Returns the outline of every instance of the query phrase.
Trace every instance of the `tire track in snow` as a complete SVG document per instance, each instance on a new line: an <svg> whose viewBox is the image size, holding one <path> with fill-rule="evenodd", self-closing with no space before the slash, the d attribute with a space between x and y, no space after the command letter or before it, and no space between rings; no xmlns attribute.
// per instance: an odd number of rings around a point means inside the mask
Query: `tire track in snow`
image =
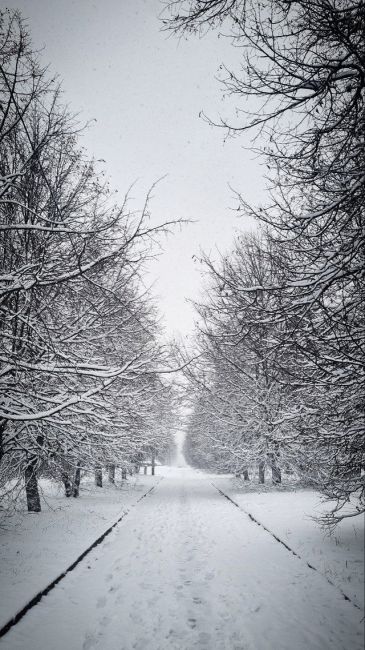
<svg viewBox="0 0 365 650"><path fill-rule="evenodd" d="M163 476L159 481L146 492L129 508L125 510L121 516L84 551L76 559L65 571L58 575L55 579L39 592L18 612L2 627L0 629L0 639L13 627L45 596L57 586L66 576L68 574L75 569L86 556L103 541L124 518L128 515L132 508L136 506L139 502L150 494L159 484L163 480Z"/></svg>
<svg viewBox="0 0 365 650"><path fill-rule="evenodd" d="M304 562L310 569L316 572L320 575L333 587L339 591L344 599L352 604L357 609L362 612L362 608L356 603L337 585L329 578L318 570L317 568L301 556L284 541L249 512L247 511L213 483L210 484L225 498L247 516L248 516L251 521L262 528L288 551L300 560Z"/></svg>

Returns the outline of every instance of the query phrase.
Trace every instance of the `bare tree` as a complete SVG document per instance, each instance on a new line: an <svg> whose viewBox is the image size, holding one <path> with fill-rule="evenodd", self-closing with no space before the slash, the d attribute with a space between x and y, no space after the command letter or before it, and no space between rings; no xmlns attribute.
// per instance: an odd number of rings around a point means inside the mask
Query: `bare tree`
<svg viewBox="0 0 365 650"><path fill-rule="evenodd" d="M265 207L252 207L237 193L242 212L251 214L268 226L271 241L282 250L287 268L285 280L281 286L263 285L262 290L277 295L277 302L262 314L263 321L269 317L284 325L286 350L299 361L291 365L292 383L307 399L296 425L307 448L311 448L320 466L321 488L336 504L328 518L329 525L364 510L363 408L364 354L363 280L365 159L364 154L365 16L363 4L347 0L316 0L312 1L268 0L258 4L252 0L217 0L213 2L183 1L169 3L170 18L166 27L180 33L203 32L214 27L228 34L243 56L239 71L223 69L221 80L226 92L235 98L237 107L235 120L222 119L215 122L233 136L254 129L256 148L267 163L270 195Z"/></svg>
<svg viewBox="0 0 365 650"><path fill-rule="evenodd" d="M282 325L269 318L264 322L262 313L272 307L276 297L257 288L269 283L274 284L279 281L279 270L263 247L263 239L253 235L246 235L239 238L232 253L215 265L207 256L204 261L209 280L203 303L196 305L201 319L198 343L200 354L195 373L189 367L190 381L197 386L197 399L200 413L204 415L200 437L203 440L205 425L208 445L213 446L226 469L228 458L233 472L248 476L248 468L258 468L260 482L264 482L265 467L271 467L273 483L281 483L280 463L284 463L286 467L294 466L296 454L288 439L284 414L289 398L290 391L286 378L287 353L281 344Z"/></svg>
<svg viewBox="0 0 365 650"><path fill-rule="evenodd" d="M143 404L149 402L151 411L157 407L163 392L151 389L151 376L166 363L167 355L157 336L156 313L142 281L145 261L154 255L154 242L159 233L166 232L171 224L149 226L150 193L140 211L130 209L128 195L119 206L102 175L78 145L78 128L73 117L61 104L59 87L39 66L20 16L13 12L0 13L0 101L2 116L0 127L0 247L2 252L0 281L1 377L0 417L1 421L0 460L8 472L4 480L24 472L29 510L40 510L37 475L44 468L56 467L69 495L72 467L80 475L80 469L127 461L133 449L145 445L146 433ZM143 429L138 432L139 442L133 442L133 429Z"/></svg>

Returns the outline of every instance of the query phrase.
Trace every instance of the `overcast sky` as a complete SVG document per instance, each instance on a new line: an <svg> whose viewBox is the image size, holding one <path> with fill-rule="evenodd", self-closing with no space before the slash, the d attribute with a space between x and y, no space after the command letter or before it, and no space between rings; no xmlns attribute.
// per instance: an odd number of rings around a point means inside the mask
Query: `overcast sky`
<svg viewBox="0 0 365 650"><path fill-rule="evenodd" d="M248 137L224 141L224 130L210 127L199 116L201 109L213 118L231 114L234 104L232 99L224 97L216 76L222 62L234 65L238 63L239 51L232 47L228 39L211 34L202 39L180 40L161 31L159 16L162 6L159 0L17 0L10 0L5 6L19 9L27 20L35 47L43 47L42 58L61 77L66 103L85 120L96 120L84 137L84 143L91 155L106 161L106 170L113 187L124 194L133 181L138 181L133 191L137 206L141 205L146 191L158 178L168 175L156 189L152 206L154 223L181 217L197 221L164 242L165 251L152 267L151 276L168 334L181 333L183 337L192 329L194 313L186 298L197 298L201 290L200 266L193 258L202 249L217 256L217 248L223 252L230 249L236 230L251 230L254 226L248 219L237 218L237 203L228 185L240 190L249 201L259 202L263 186L262 169L252 155L242 147L249 144Z"/></svg>

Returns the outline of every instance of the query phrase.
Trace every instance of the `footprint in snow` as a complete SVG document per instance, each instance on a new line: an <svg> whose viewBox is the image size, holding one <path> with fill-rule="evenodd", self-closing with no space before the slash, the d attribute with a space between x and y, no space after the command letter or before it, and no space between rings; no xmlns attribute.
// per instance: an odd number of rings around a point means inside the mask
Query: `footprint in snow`
<svg viewBox="0 0 365 650"><path fill-rule="evenodd" d="M102 597L97 600L97 608L101 608L105 607L106 603L107 602L105 597Z"/></svg>

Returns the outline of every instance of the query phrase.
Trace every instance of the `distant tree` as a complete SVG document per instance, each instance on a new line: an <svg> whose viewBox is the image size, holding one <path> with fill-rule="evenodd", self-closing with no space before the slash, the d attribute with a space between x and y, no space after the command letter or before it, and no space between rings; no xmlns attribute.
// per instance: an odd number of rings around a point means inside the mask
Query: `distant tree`
<svg viewBox="0 0 365 650"><path fill-rule="evenodd" d="M204 258L205 274L209 278L203 303L196 305L201 319L200 332L197 341L199 356L194 368L187 368L186 372L197 395L195 399L191 427L197 429L197 419L202 418L200 439L207 438L206 448L217 451L219 459L225 469L230 465L232 471L248 477L248 469L258 468L260 482L264 482L265 467L271 467L273 483L281 483L281 462L287 467L295 463L295 452L288 439L284 414L291 393L286 380L288 355L281 343L282 326L269 318L264 323L262 314L276 298L258 288L268 283L277 284L283 271L276 267L272 256L268 256L263 247L263 239L253 235L244 235L237 240L234 250L217 265L208 258ZM194 437L192 432L191 447Z"/></svg>

